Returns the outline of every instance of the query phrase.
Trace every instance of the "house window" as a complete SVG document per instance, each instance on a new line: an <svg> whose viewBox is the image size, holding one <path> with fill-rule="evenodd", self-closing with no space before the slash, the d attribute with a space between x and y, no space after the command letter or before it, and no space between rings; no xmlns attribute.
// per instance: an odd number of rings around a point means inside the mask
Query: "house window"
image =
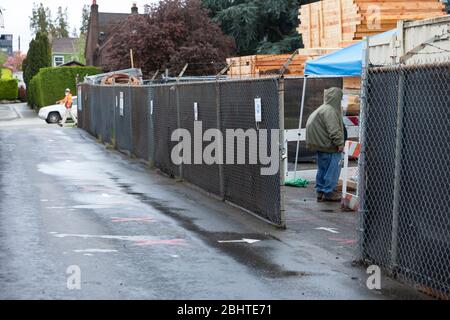
<svg viewBox="0 0 450 320"><path fill-rule="evenodd" d="M64 64L64 56L54 56L54 63L53 63L55 67L59 66L63 64Z"/></svg>

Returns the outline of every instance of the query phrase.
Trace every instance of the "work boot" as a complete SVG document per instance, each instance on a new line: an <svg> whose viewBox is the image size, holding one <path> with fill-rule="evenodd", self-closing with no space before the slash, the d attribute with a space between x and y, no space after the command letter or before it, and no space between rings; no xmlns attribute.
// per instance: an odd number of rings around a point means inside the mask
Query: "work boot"
<svg viewBox="0 0 450 320"><path fill-rule="evenodd" d="M338 192L334 191L333 192L325 194L324 193L323 200L323 201L328 202L340 202L342 199L342 194Z"/></svg>
<svg viewBox="0 0 450 320"><path fill-rule="evenodd" d="M317 192L317 202L323 202L324 193L322 192Z"/></svg>

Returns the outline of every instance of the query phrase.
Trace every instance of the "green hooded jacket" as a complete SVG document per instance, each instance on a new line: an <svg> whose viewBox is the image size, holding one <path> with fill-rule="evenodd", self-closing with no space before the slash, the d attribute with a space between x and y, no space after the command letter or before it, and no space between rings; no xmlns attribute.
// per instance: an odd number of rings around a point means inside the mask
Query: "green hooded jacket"
<svg viewBox="0 0 450 320"><path fill-rule="evenodd" d="M307 122L306 129L306 141L308 149L315 151L334 153L338 152L338 147L344 147L344 127L341 107L341 103L343 95L343 91L338 88L329 88L324 91L324 104L312 113Z"/></svg>

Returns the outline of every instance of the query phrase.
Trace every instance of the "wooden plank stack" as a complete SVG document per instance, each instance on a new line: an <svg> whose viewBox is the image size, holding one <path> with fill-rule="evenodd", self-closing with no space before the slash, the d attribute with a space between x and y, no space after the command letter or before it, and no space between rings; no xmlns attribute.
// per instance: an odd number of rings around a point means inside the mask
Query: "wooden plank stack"
<svg viewBox="0 0 450 320"><path fill-rule="evenodd" d="M321 0L323 1L301 6L299 18L301 22L298 32L302 35L305 48L334 47L345 47L361 39L365 36L369 36L387 31L396 28L397 21L402 20L419 20L441 16L445 15L444 4L437 0Z"/></svg>
<svg viewBox="0 0 450 320"><path fill-rule="evenodd" d="M278 55L257 55L238 57L228 58L226 62L231 65L227 75L234 78L271 76L277 74L285 63L290 58L291 54L282 54ZM285 74L287 76L302 76L304 73L304 69L306 61L332 52L338 49L334 48L318 48L316 49L300 49L298 55L296 55Z"/></svg>

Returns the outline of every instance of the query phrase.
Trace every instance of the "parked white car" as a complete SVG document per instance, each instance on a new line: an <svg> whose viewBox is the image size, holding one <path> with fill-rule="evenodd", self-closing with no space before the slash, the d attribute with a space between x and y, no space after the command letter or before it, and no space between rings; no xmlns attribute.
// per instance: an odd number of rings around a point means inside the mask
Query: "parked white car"
<svg viewBox="0 0 450 320"><path fill-rule="evenodd" d="M66 107L62 104L57 104L53 105L41 108L39 112L39 118L46 121L48 123L53 124L57 123L62 120L63 117L65 113ZM73 112L76 116L77 114L77 97L73 97L72 113ZM68 119L72 119L70 115Z"/></svg>

